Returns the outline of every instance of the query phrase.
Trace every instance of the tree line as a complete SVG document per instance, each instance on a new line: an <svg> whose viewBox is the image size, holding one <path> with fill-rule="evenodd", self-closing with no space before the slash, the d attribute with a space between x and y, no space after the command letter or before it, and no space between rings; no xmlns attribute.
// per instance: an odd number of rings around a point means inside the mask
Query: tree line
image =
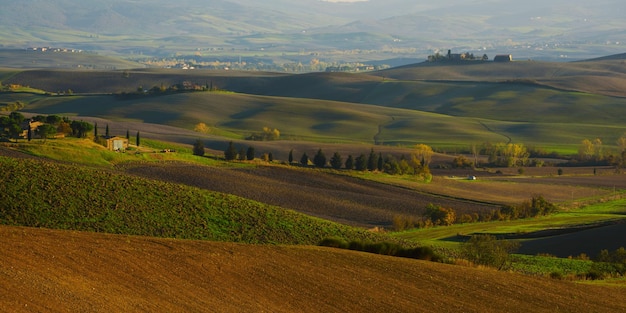
<svg viewBox="0 0 626 313"><path fill-rule="evenodd" d="M36 136L44 140L59 135L67 136L69 135L81 138L87 137L87 134L93 130L93 125L87 122L72 120L66 117L62 117L55 115L44 116L40 115L35 116L30 119L26 119L23 114L16 112L12 112L7 116L0 116L0 138L17 141L24 138L30 141ZM34 130L31 125L36 122L38 125Z"/></svg>
<svg viewBox="0 0 626 313"><path fill-rule="evenodd" d="M338 152L334 152L329 159L321 148L311 157L305 151L296 161L293 149L289 151L287 163L291 165L299 165L305 167L330 168L337 170L375 171L382 172L392 175L413 175L422 177L425 181L430 181L432 178L429 167L432 157L434 153L431 147L423 144L415 145L415 147L409 158L403 155L399 157L389 154L385 155L378 153L372 148L368 154L363 153L357 156L349 155L345 158ZM254 147L250 146L247 149L235 147L232 140L224 151L224 157L226 161L243 160L251 160L255 159L255 152ZM198 139L194 144L194 154L198 155L203 154L203 143ZM272 153L267 153L262 156L265 161L274 161ZM273 131L268 128L264 131L270 135Z"/></svg>
<svg viewBox="0 0 626 313"><path fill-rule="evenodd" d="M536 196L529 200L517 205L510 205L490 210L486 210L480 213L468 213L458 214L454 208L447 208L432 204L427 205L422 216L404 215L397 215L393 217L393 230L400 231L417 228L426 228L436 226L449 226L455 224L462 224L466 223L511 220L549 215L558 211L556 205L548 201L542 196Z"/></svg>
<svg viewBox="0 0 626 313"><path fill-rule="evenodd" d="M108 124L105 129L105 135L99 135L97 123L93 124L85 121L72 120L67 117L63 117L56 115L37 115L28 119L22 114L18 112L12 112L6 116L0 116L0 139L17 141L20 139L24 139L28 141L37 138L45 140L49 138L60 136L70 136L78 138L85 138L89 137L93 134L94 141L106 146L106 139L111 137ZM136 145L140 146L140 135L137 131L136 138ZM131 139L128 129L126 132L126 138Z"/></svg>

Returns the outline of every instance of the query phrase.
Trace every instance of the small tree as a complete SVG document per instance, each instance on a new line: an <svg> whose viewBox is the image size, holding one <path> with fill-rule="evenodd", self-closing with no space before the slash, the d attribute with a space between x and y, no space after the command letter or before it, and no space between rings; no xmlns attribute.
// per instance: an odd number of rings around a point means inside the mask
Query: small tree
<svg viewBox="0 0 626 313"><path fill-rule="evenodd" d="M28 128L27 134L27 138L29 142L32 140L32 130L30 126Z"/></svg>
<svg viewBox="0 0 626 313"><path fill-rule="evenodd" d="M337 152L335 152L330 160L330 164L333 169L340 169L343 163L341 155Z"/></svg>
<svg viewBox="0 0 626 313"><path fill-rule="evenodd" d="M227 148L224 152L225 160L230 161L235 160L237 156L237 151L232 141L230 141L228 146Z"/></svg>
<svg viewBox="0 0 626 313"><path fill-rule="evenodd" d="M300 160L300 162L303 166L307 166L309 162L309 158L307 154L305 153L307 152L304 152Z"/></svg>
<svg viewBox="0 0 626 313"><path fill-rule="evenodd" d="M489 235L475 235L462 245L462 254L464 258L476 264L491 266L499 269L503 269L508 265L511 253L515 252L520 247L518 242L503 240L497 240L495 236Z"/></svg>
<svg viewBox="0 0 626 313"><path fill-rule="evenodd" d="M126 135L126 139L129 140L130 140L130 135L129 130L127 130Z"/></svg>
<svg viewBox="0 0 626 313"><path fill-rule="evenodd" d="M195 132L204 133L209 133L209 128L206 124L201 122L195 125L194 130Z"/></svg>
<svg viewBox="0 0 626 313"><path fill-rule="evenodd" d="M99 136L98 131L98 124L96 123L94 123L94 140L97 141Z"/></svg>
<svg viewBox="0 0 626 313"><path fill-rule="evenodd" d="M43 124L39 126L38 126L36 130L37 135L41 137L44 141L51 136L55 136L53 135L56 134L56 128L53 126L49 124Z"/></svg>
<svg viewBox="0 0 626 313"><path fill-rule="evenodd" d="M16 123L12 123L8 125L7 124L8 133L10 137L10 138L15 139L15 142L17 142L20 137L22 133L22 129L20 125Z"/></svg>
<svg viewBox="0 0 626 313"><path fill-rule="evenodd" d="M349 170L353 170L355 165L354 159L353 159L352 155L349 155L345 163L345 168Z"/></svg>
<svg viewBox="0 0 626 313"><path fill-rule="evenodd" d="M246 159L246 151L243 147L239 149L238 156L238 160L242 161Z"/></svg>
<svg viewBox="0 0 626 313"><path fill-rule="evenodd" d="M60 122L57 128L57 133L67 135L72 133L72 130L70 124L67 122L63 121L61 122Z"/></svg>
<svg viewBox="0 0 626 313"><path fill-rule="evenodd" d="M367 157L363 154L362 154L356 158L355 161L355 169L359 171L366 171L367 169L368 162L367 161Z"/></svg>
<svg viewBox="0 0 626 313"><path fill-rule="evenodd" d="M249 146L246 152L246 159L249 160L254 160L255 156L255 151L254 147Z"/></svg>
<svg viewBox="0 0 626 313"><path fill-rule="evenodd" d="M139 147L140 145L140 134L139 130L136 134L136 146Z"/></svg>
<svg viewBox="0 0 626 313"><path fill-rule="evenodd" d="M313 159L313 162L316 167L318 167L322 168L326 166L326 158L323 152L322 153L322 149L319 149Z"/></svg>
<svg viewBox="0 0 626 313"><path fill-rule="evenodd" d="M94 129L92 124L82 121L72 121L70 125L72 132L73 135L79 138L83 138L87 137L87 134Z"/></svg>
<svg viewBox="0 0 626 313"><path fill-rule="evenodd" d="M370 152L369 156L367 160L367 168L369 171L373 171L377 169L378 167L378 158L377 154L375 154L373 147Z"/></svg>
<svg viewBox="0 0 626 313"><path fill-rule="evenodd" d="M291 149L289 153L288 160L289 164L293 163L293 149Z"/></svg>
<svg viewBox="0 0 626 313"><path fill-rule="evenodd" d="M110 135L109 126L110 125L106 124L105 133L105 138L108 138L106 139L110 138Z"/></svg>
<svg viewBox="0 0 626 313"><path fill-rule="evenodd" d="M9 114L9 118L17 124L21 124L25 119L24 115L18 112L12 112Z"/></svg>
<svg viewBox="0 0 626 313"><path fill-rule="evenodd" d="M204 144L202 140L201 139L197 139L194 143L193 148L193 155L202 156L204 156L205 152Z"/></svg>
<svg viewBox="0 0 626 313"><path fill-rule="evenodd" d="M56 115L49 115L45 117L45 122L52 125L59 125L59 124L62 120L60 116Z"/></svg>

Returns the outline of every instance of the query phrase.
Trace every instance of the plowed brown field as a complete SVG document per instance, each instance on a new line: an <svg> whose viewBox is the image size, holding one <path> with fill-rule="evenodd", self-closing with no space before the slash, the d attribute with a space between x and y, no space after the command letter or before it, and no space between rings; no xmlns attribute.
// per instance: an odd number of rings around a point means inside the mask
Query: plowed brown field
<svg viewBox="0 0 626 313"><path fill-rule="evenodd" d="M626 312L626 288L587 285L488 270L310 246L268 246L161 239L92 233L0 226L0 311L11 312L355 312Z"/></svg>
<svg viewBox="0 0 626 313"><path fill-rule="evenodd" d="M370 227L391 225L394 215L413 215L417 217L422 215L426 206L432 204L453 208L459 212L478 212L499 207L490 204L425 193L410 189L346 176L334 175L309 169L304 169L274 166L270 167L266 166L246 169L209 167L183 163L162 163L158 164L135 164L127 165L125 172L149 178L185 184L236 195L261 202L279 206L326 219L352 225Z"/></svg>

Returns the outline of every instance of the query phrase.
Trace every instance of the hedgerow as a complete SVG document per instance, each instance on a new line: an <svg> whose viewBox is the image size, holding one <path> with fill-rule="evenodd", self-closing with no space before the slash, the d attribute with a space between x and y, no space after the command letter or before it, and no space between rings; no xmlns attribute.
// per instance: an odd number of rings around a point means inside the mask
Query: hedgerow
<svg viewBox="0 0 626 313"><path fill-rule="evenodd" d="M439 262L443 259L438 255L429 247L405 247L400 244L384 241L373 242L357 240L348 242L340 238L326 238L319 243L320 246L332 247L372 253L377 254L409 258L427 260Z"/></svg>

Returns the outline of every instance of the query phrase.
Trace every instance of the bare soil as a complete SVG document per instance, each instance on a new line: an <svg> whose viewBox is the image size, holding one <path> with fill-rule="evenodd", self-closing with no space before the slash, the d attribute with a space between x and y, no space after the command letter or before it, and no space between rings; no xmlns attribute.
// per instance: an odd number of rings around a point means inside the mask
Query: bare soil
<svg viewBox="0 0 626 313"><path fill-rule="evenodd" d="M267 166L246 169L236 168L217 168L181 163L168 163L166 164L129 164L123 169L128 173L149 178L195 186L200 188L232 194L346 224L365 227L390 226L395 215L406 215L421 216L426 206L431 204L454 208L459 212L477 212L496 208L498 205L444 196L434 195L407 188L369 181L347 176L334 175L310 169L303 169L295 167Z"/></svg>
<svg viewBox="0 0 626 313"><path fill-rule="evenodd" d="M9 312L288 312L605 312L626 312L626 288L589 285L496 271L311 246L270 246L148 238L119 235L0 226L0 309Z"/></svg>

